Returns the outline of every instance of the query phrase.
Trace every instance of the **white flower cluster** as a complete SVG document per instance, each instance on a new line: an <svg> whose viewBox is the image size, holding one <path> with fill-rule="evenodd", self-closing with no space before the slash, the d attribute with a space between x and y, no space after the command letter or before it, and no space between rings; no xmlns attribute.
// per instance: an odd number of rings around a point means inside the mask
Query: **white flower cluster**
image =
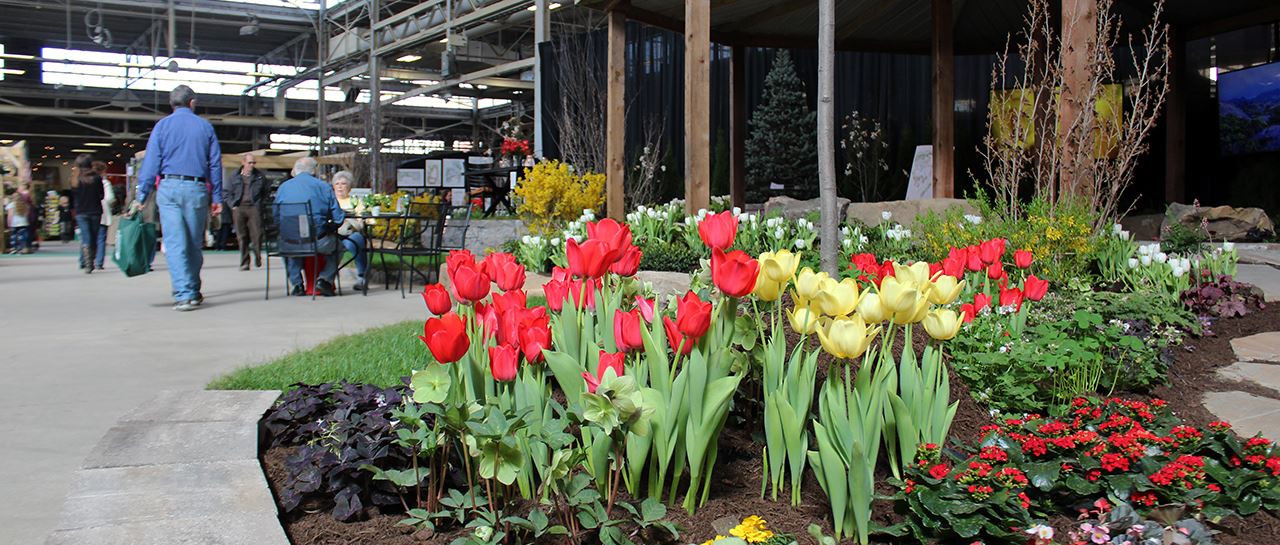
<svg viewBox="0 0 1280 545"><path fill-rule="evenodd" d="M972 214L965 214L964 217L965 220L974 225L979 225L982 221L982 217L978 215Z"/></svg>
<svg viewBox="0 0 1280 545"><path fill-rule="evenodd" d="M1112 229L1112 233L1121 240L1127 241L1131 239L1131 235L1129 231L1123 229L1122 225L1118 223L1114 223Z"/></svg>
<svg viewBox="0 0 1280 545"><path fill-rule="evenodd" d="M841 227L841 238L842 246L847 250L862 249L869 241L868 237L862 234L861 229L857 227L851 227L846 225Z"/></svg>
<svg viewBox="0 0 1280 545"><path fill-rule="evenodd" d="M912 237L912 231L909 229L904 227L900 224L895 224L883 234L886 238L898 241L908 239Z"/></svg>
<svg viewBox="0 0 1280 545"><path fill-rule="evenodd" d="M1150 267L1154 264L1167 264L1175 277L1180 277L1190 272L1192 265L1191 260L1185 257L1171 257L1161 250L1158 243L1151 243L1138 246L1138 256L1128 260L1128 264L1131 269L1142 267Z"/></svg>

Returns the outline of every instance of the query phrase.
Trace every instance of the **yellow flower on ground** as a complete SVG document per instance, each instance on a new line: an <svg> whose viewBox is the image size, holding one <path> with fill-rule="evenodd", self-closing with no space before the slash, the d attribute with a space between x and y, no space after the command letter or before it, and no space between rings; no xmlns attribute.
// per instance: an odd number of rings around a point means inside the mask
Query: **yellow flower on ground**
<svg viewBox="0 0 1280 545"><path fill-rule="evenodd" d="M881 302L879 293L866 293L862 297L857 309L858 314L862 316L866 323L877 323L885 321L889 316Z"/></svg>
<svg viewBox="0 0 1280 545"><path fill-rule="evenodd" d="M758 275L753 293L760 300L766 302L772 302L778 300L781 294L784 283L775 282L769 278L761 271Z"/></svg>
<svg viewBox="0 0 1280 545"><path fill-rule="evenodd" d="M758 257L761 267L761 272L774 282L784 284L794 277L800 261L800 256L785 249L774 252L765 252Z"/></svg>
<svg viewBox="0 0 1280 545"><path fill-rule="evenodd" d="M929 291L928 296L930 302L934 304L943 305L953 303L963 290L965 286L966 282L949 275L941 275L933 281L933 289Z"/></svg>
<svg viewBox="0 0 1280 545"><path fill-rule="evenodd" d="M918 292L913 284L905 283L895 276L882 279L879 291L880 304L886 309L886 314L890 314L913 308L916 303Z"/></svg>
<svg viewBox="0 0 1280 545"><path fill-rule="evenodd" d="M776 535L772 531L768 529L763 518L753 515L743 520L741 523L730 530L730 534L743 540L749 543L763 543Z"/></svg>
<svg viewBox="0 0 1280 545"><path fill-rule="evenodd" d="M846 278L839 282L827 277L821 282L819 291L813 299L814 303L819 306L822 312L829 316L842 316L847 315L855 310L859 301L859 292L856 280L850 278Z"/></svg>
<svg viewBox="0 0 1280 545"><path fill-rule="evenodd" d="M829 275L825 272L821 272L815 273L811 268L807 267L800 271L795 280L796 292L797 296L806 301L814 299L819 291L823 279L829 279Z"/></svg>
<svg viewBox="0 0 1280 545"><path fill-rule="evenodd" d="M923 322L924 327L927 333L933 338L940 341L946 341L955 337L959 331L962 321L954 310L947 309L932 310L924 317Z"/></svg>
<svg viewBox="0 0 1280 545"><path fill-rule="evenodd" d="M792 327L797 333L806 335L815 333L818 326L818 314L805 307L798 307L787 310L787 315Z"/></svg>
<svg viewBox="0 0 1280 545"><path fill-rule="evenodd" d="M825 319L817 332L821 344L826 351L837 358L854 359L862 355L867 349L880 330L879 326L868 328L861 316L855 315L851 317L842 317L834 319Z"/></svg>

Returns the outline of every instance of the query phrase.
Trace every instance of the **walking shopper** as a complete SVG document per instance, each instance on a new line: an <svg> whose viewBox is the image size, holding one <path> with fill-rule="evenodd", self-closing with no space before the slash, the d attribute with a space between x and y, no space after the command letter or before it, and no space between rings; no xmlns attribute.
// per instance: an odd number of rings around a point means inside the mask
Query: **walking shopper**
<svg viewBox="0 0 1280 545"><path fill-rule="evenodd" d="M366 240L363 232L364 224L363 220L355 218L346 218L338 231L342 244L347 251L353 255L357 277L354 288L359 291L365 290L367 286L366 277L368 266L368 258L366 254ZM332 183L335 195L340 206L345 212L355 213L357 207L350 196L351 189L354 181L354 176L350 171L344 170L333 174Z"/></svg>
<svg viewBox="0 0 1280 545"><path fill-rule="evenodd" d="M345 213L339 205L332 187L314 176L318 161L311 157L303 157L296 162L292 172L294 177L281 184L277 191L275 199L276 204L308 202L318 239L317 244L318 253L324 257L324 263L315 282L315 290L323 296L335 296L333 280L336 274L343 249L336 236L336 229L345 219ZM291 295L304 295L305 283L302 270L304 258L284 258L285 263L292 289Z"/></svg>
<svg viewBox="0 0 1280 545"><path fill-rule="evenodd" d="M138 185L133 212L139 211L151 191L156 190L166 260L169 270L175 311L192 311L203 302L200 273L203 262L202 246L209 213L220 214L222 205L221 155L218 140L211 124L194 114L196 95L189 86L179 85L170 92L170 102L173 113L157 122L150 135L145 156L138 177Z"/></svg>
<svg viewBox="0 0 1280 545"><path fill-rule="evenodd" d="M104 267L108 234L112 221L112 209L116 200L112 186L105 175L106 164L100 161L94 161L93 167L95 173L101 177L104 197L101 201L101 210L100 223L95 250L95 268L100 270Z"/></svg>
<svg viewBox="0 0 1280 545"><path fill-rule="evenodd" d="M4 206L9 228L10 227L12 240L11 253L31 253L31 233L32 227L31 220L33 203L29 196L31 192L23 190L25 182L19 184L18 190L6 199Z"/></svg>
<svg viewBox="0 0 1280 545"><path fill-rule="evenodd" d="M72 241L74 237L74 211L72 207L70 197L63 195L59 197L58 213L59 233L62 242L66 243Z"/></svg>
<svg viewBox="0 0 1280 545"><path fill-rule="evenodd" d="M81 245L80 267L87 275L94 270L103 209L102 204L105 198L102 178L92 168L93 157L88 154L81 154L76 159L75 166L76 173L72 182L73 200Z"/></svg>
<svg viewBox="0 0 1280 545"><path fill-rule="evenodd" d="M232 207L232 214L240 252L240 269L247 272L250 268L250 244L251 242L255 267L261 267L262 220L261 207L267 196L269 184L264 174L256 168L256 156L247 153L242 156L242 167L229 175L224 188L223 202Z"/></svg>

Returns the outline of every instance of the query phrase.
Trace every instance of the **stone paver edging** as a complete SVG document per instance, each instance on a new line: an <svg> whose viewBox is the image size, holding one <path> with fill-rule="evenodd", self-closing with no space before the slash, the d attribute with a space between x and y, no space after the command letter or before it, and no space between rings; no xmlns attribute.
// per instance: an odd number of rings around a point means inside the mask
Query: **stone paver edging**
<svg viewBox="0 0 1280 545"><path fill-rule="evenodd" d="M261 418L281 393L277 391L199 391L165 391L120 419L96 445L75 477L56 529L47 539L46 545L95 543L101 545L222 544L288 545L289 541L278 519L276 506L257 457Z"/></svg>

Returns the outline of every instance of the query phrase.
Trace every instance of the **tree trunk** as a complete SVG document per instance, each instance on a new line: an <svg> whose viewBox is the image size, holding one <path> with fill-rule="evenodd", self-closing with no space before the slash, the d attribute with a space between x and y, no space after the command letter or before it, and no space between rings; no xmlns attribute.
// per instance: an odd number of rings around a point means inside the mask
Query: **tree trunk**
<svg viewBox="0 0 1280 545"><path fill-rule="evenodd" d="M834 38L835 0L819 0L819 16L817 130L818 171L819 175L819 194L821 201L820 247L822 269L833 275L837 274L837 253L840 243L838 236L839 213L835 172L834 149Z"/></svg>

